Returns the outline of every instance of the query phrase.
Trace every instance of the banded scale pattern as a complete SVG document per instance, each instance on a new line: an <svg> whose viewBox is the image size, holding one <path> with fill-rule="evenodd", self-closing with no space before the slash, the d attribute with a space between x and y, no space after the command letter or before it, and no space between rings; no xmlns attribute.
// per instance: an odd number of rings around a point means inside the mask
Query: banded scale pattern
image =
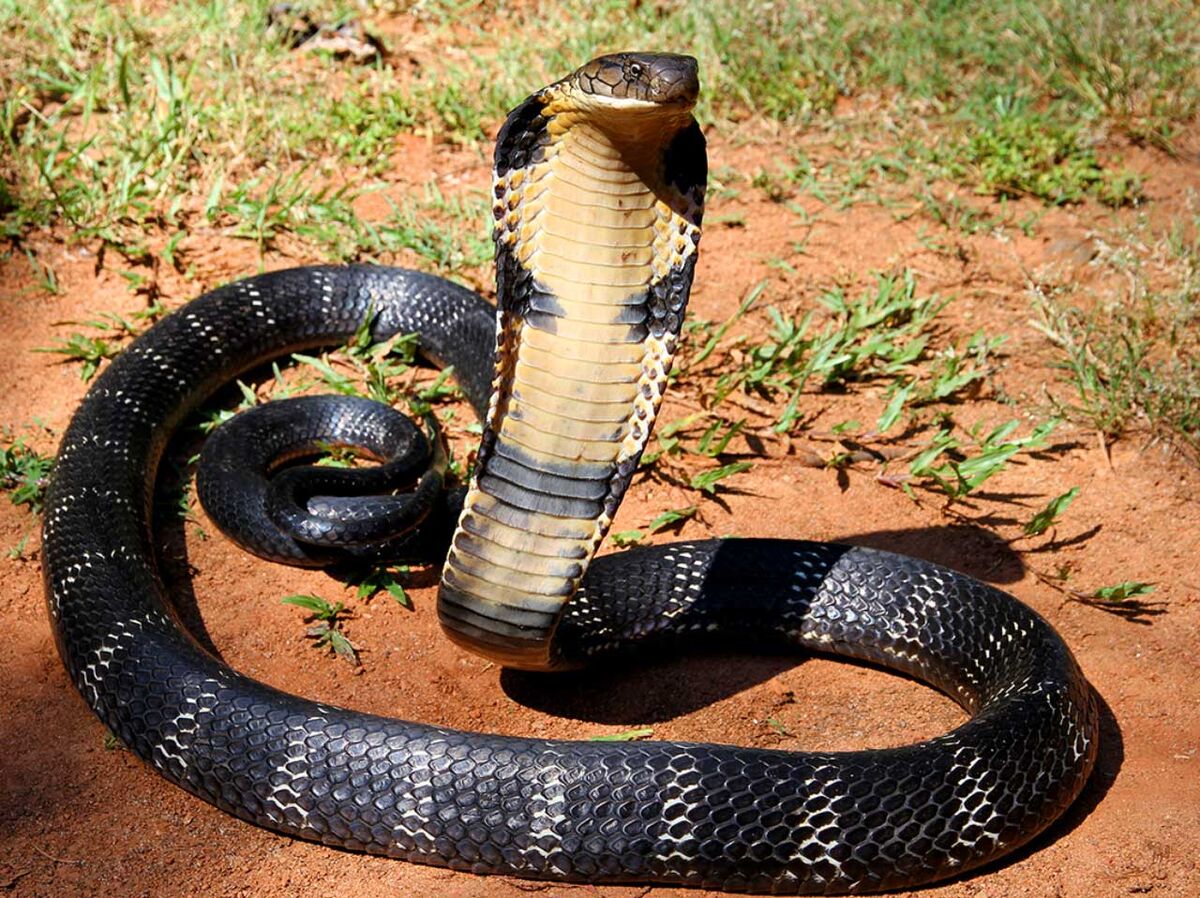
<svg viewBox="0 0 1200 898"><path fill-rule="evenodd" d="M556 666L551 637L565 602L573 595L607 529L648 440L670 368L692 278L700 232L706 174L704 139L687 105L638 104L634 109L585 102L569 80L533 96L510 116L497 141L494 185L498 283L497 373L475 473L443 573L438 610L449 637L508 666L539 669ZM683 158L691 164L669 168L669 162Z"/></svg>
<svg viewBox="0 0 1200 898"><path fill-rule="evenodd" d="M554 629L555 663L582 663L632 649L742 641L749 646L786 645L874 661L942 688L974 716L951 732L915 745L864 752L788 752L696 743L602 743L513 738L385 718L291 696L234 671L185 632L159 571L150 501L162 452L185 415L233 377L285 352L343 342L366 324L375 340L415 332L427 360L451 366L479 418L487 421L476 492L487 496L485 474L500 480L509 449L498 408L526 400L511 347L558 335L526 324L534 291L505 292L514 278L534 281L538 252L519 260L518 240L498 239L501 321L482 298L448 281L399 269L314 267L264 274L208 292L142 334L97 378L64 434L44 514L43 565L49 618L64 665L87 706L138 756L167 780L240 818L302 839L461 870L593 883L647 882L781 893L858 893L922 885L993 861L1044 831L1081 792L1095 761L1099 726L1095 697L1066 645L1046 622L1008 595L927 562L860 548L771 539L686 542L597 558ZM688 70L678 58L623 54L590 62L575 76L620 101L652 94L661 76ZM497 174L547 163L553 144L544 92L515 112ZM692 254L674 274L647 284L643 367L658 338L667 347L690 277ZM699 133L684 127L665 149L668 173L655 197L686 197L702 167L686 149ZM519 536L476 517L496 541ZM609 497L624 476L614 460ZM571 518L542 511L537 520Z"/></svg>

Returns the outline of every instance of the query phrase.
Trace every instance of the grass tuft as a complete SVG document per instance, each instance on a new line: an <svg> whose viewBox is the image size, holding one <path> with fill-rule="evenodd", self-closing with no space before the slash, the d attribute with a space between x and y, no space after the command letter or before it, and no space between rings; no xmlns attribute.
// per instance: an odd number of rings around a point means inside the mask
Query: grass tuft
<svg viewBox="0 0 1200 898"><path fill-rule="evenodd" d="M1200 292L1193 283L1184 282L1172 298L1156 293L1131 297L1125 302L1086 311L1038 292L1033 305L1037 316L1034 324L1058 350L1054 364L1071 392L1066 396L1055 394L1051 400L1057 413L1095 429L1108 442L1138 430L1166 440L1196 456L1200 451L1200 351L1193 322L1200 311Z"/></svg>
<svg viewBox="0 0 1200 898"><path fill-rule="evenodd" d="M997 114L989 117L963 141L953 147L946 162L947 174L956 179L975 183L977 192L1008 198L1032 197L1053 205L1077 202L1090 195L1111 206L1133 205L1142 197L1140 178L1125 169L1113 169L1102 166L1093 147L1087 144L1080 129L1054 121L1042 114L1000 103Z"/></svg>
<svg viewBox="0 0 1200 898"><path fill-rule="evenodd" d="M305 632L306 637L313 640L314 647L327 649L335 655L357 667L360 663L356 648L342 630L342 625L347 614L343 602L331 603L316 595L295 594L284 597L280 602L301 608L307 612L310 623Z"/></svg>
<svg viewBox="0 0 1200 898"><path fill-rule="evenodd" d="M10 500L17 505L27 505L34 514L41 512L54 463L53 457L41 453L27 445L21 438L15 438L0 447L0 488L9 494Z"/></svg>

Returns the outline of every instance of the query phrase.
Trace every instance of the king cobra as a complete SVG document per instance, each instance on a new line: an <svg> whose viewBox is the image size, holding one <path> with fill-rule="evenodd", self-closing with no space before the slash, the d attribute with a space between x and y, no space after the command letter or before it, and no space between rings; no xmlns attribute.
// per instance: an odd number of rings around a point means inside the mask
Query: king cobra
<svg viewBox="0 0 1200 898"><path fill-rule="evenodd" d="M61 658L87 704L125 745L168 780L241 819L302 839L459 870L588 883L641 882L781 893L869 892L928 883L990 862L1043 832L1078 796L1095 761L1098 725L1096 699L1067 647L1046 622L1011 596L931 563L865 548L789 540L691 540L593 558L647 443L669 372L695 264L706 175L705 141L691 113L698 95L697 65L689 56L629 53L602 57L526 99L505 121L495 150L494 203L498 308L453 282L411 271L368 266L299 268L266 274L218 288L169 315L129 345L92 386L65 433L45 514L43 560L49 613ZM624 652L709 644L811 649L882 665L926 681L959 702L971 719L947 734L905 747L853 752L793 752L697 743L562 741L503 737L375 716L295 697L240 675L200 646L182 627L159 571L150 517L156 472L170 435L190 411L239 373L289 351L345 342L364 327L375 341L415 332L425 358L449 367L482 421L482 439L469 487L436 500L446 459L420 426L395 461L415 483L400 516L417 534L388 537L401 554L451 539L438 597L439 620L453 641L506 665L530 669L568 668ZM253 531L292 519L250 510L216 473L203 491ZM290 530L260 539L259 554L316 564L324 551ZM367 411L310 400L329 441ZM306 514L331 523L354 511L294 490ZM280 438L234 439L296 454L292 419L279 417Z"/></svg>

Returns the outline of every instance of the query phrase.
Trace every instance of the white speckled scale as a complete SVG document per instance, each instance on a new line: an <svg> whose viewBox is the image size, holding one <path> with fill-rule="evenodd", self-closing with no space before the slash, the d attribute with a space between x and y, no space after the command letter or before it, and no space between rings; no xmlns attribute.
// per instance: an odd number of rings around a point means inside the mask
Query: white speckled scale
<svg viewBox="0 0 1200 898"><path fill-rule="evenodd" d="M493 368L497 311L473 293L444 280L399 269L352 266L293 269L259 276L206 293L141 336L96 379L64 435L44 516L43 563L48 612L60 655L83 700L120 739L162 777L239 818L298 838L465 871L589 883L645 882L776 893L860 893L918 886L990 863L1047 829L1081 792L1097 756L1098 718L1095 697L1068 649L1048 624L1012 597L943 567L870 549L786 540L707 540L600 556L583 573L598 519L574 513L597 482L612 492L632 425L619 440L563 439L533 423L570 415L557 399L580 399L563 373L602 364L572 427L618 427L604 409L626 395L623 372L645 366L646 344L615 343L611 362L592 358L582 336L560 343L523 308L500 307L499 343L518 339L534 360L570 344L567 366ZM599 743L503 737L375 716L290 695L241 675L205 651L182 629L158 572L149 502L163 448L183 418L224 383L269 358L350 339L366 321L376 339L416 332L425 357L449 366L485 426L479 477L457 536L454 574L523 598L505 612L544 613L538 602L558 599L551 582L579 584L551 632L554 664L599 663L612 652L677 650L710 642L816 650L869 661L918 677L949 694L972 715L967 724L915 746L849 753L790 752L673 742ZM695 69L685 58L624 54L595 60L571 76L582 91L605 91L616 111L634 111L660 75ZM501 177L543 163L553 135L543 126L547 95L539 93L513 112L506 129L521 136L497 167ZM648 330L666 345L682 311L679 280L650 278ZM568 481L526 510L520 491L491 490L488 478L529 486L520 469ZM574 259L566 224L555 220L544 250L578 267L613 261L613 249ZM590 178L630 187L595 135L583 134L594 163ZM497 416L493 383L507 374L529 416ZM574 325L591 313L593 295L559 284ZM501 287L524 275L500 246ZM588 476L564 478L546 460L566 461ZM673 144L667 178L692 159ZM492 552L504 564L469 570ZM605 212L586 227L612 225ZM622 315L606 298L603 315Z"/></svg>

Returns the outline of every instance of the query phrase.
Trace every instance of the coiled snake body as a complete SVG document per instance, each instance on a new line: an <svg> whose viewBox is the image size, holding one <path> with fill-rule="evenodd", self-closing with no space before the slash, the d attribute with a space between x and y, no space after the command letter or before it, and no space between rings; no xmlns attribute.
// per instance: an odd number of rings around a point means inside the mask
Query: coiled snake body
<svg viewBox="0 0 1200 898"><path fill-rule="evenodd" d="M1068 649L1043 620L1012 598L942 567L869 549L794 541L746 540L685 542L591 560L649 437L690 286L705 173L702 137L690 114L697 90L695 62L686 57L624 54L598 59L527 100L508 119L497 146L496 183L499 315L477 295L440 279L405 270L355 266L294 269L255 277L212 291L163 320L121 354L88 392L64 438L45 515L44 568L49 611L61 656L84 699L114 733L166 778L242 819L308 840L475 872L593 882L645 881L781 893L872 891L923 883L977 866L1014 849L1050 824L1078 795L1096 757L1097 713L1092 695ZM201 649L179 625L157 570L148 509L157 465L173 427L217 387L250 366L287 351L346 340L366 321L374 338L415 331L426 356L449 366L484 422L484 437L439 593L439 616L453 639L508 664L538 669L579 664L611 651L713 639L806 647L879 663L931 682L961 703L973 718L953 732L911 747L851 753L797 753L688 743L588 743L497 737L372 716L291 696L241 676Z"/></svg>

